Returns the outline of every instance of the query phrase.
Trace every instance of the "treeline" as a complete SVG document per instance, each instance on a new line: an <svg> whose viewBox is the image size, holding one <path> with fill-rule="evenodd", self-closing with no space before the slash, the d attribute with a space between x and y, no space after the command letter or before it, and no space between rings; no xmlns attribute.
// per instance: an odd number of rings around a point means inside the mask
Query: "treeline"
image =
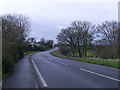
<svg viewBox="0 0 120 90"><path fill-rule="evenodd" d="M92 50L90 51L94 52L94 57L108 59L114 59L118 58L118 32L120 24L118 22L114 21L108 22L110 21L106 21L100 25L94 25L91 23L87 21L76 21L72 22L71 26L67 28L62 29L60 33L58 34L57 39L59 44L59 48L60 52L64 55L76 57L78 56L81 57L87 57L87 54L88 50Z"/></svg>
<svg viewBox="0 0 120 90"><path fill-rule="evenodd" d="M24 52L31 51L43 51L48 50L52 48L53 48L54 42L53 40L45 40L45 38L41 38L38 42L38 40L35 39L37 38L32 38L34 37L30 38L29 38L25 40L25 43L23 49L24 47Z"/></svg>
<svg viewBox="0 0 120 90"><path fill-rule="evenodd" d="M53 45L54 41L52 40L45 40L43 37L39 42L34 38L29 38L27 37L30 31L30 28L31 24L29 18L25 16L21 15L3 15L5 16L1 16L2 20L2 73L4 74L10 72L14 64L15 63L21 58L23 58L24 54L24 52L33 51L42 51L47 50L53 47Z"/></svg>

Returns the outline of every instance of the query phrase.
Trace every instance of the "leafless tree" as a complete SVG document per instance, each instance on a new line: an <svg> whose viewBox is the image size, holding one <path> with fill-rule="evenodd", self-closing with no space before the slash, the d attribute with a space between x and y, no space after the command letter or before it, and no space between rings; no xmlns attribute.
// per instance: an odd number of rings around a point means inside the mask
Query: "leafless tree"
<svg viewBox="0 0 120 90"><path fill-rule="evenodd" d="M29 18L21 15L5 15L7 16L2 16L2 27L3 39L14 42L21 42L25 39L28 34L28 32L30 29L30 23Z"/></svg>
<svg viewBox="0 0 120 90"><path fill-rule="evenodd" d="M104 47L102 50L101 55L102 53L105 58L117 58L118 56L118 49L117 51L118 47L118 22L114 21L110 22L108 21L106 21L100 25L99 24L97 28L98 32L99 33L101 33L98 35L101 35L102 46Z"/></svg>
<svg viewBox="0 0 120 90"><path fill-rule="evenodd" d="M65 29L62 29L60 34L57 36L58 42L62 44L63 45L67 45L71 50L74 57L75 55L75 54L78 50L80 58L83 54L86 56L87 56L87 51L88 47L91 43L93 39L93 35L95 30L95 26L90 23L91 22L83 21L84 22L80 21L76 21L74 22L70 25L72 26Z"/></svg>
<svg viewBox="0 0 120 90"><path fill-rule="evenodd" d="M77 41L77 46L80 58L82 56L82 52L86 57L87 55L87 50L93 39L93 36L95 32L95 26L90 23L91 22L85 21L77 21L73 22L71 26L74 27L72 28L76 30L76 36L77 40L76 43Z"/></svg>
<svg viewBox="0 0 120 90"><path fill-rule="evenodd" d="M75 41L76 37L75 34L75 30L70 27L69 28L63 29L62 28L61 33L59 33L58 37L57 35L58 43L62 44L60 45L65 45L66 46L67 44L68 48L69 46L73 55L73 58L75 56L76 48L76 39Z"/></svg>

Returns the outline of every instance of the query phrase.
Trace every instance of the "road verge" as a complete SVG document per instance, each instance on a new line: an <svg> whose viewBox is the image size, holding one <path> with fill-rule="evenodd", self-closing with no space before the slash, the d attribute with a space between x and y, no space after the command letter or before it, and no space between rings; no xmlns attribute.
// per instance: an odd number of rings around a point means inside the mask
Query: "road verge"
<svg viewBox="0 0 120 90"><path fill-rule="evenodd" d="M57 57L64 58L77 61L88 63L100 65L110 67L119 69L118 68L120 69L120 61L110 61L99 59L101 60L93 59L86 58L72 57L65 56L61 54L60 54L58 50L51 52L50 54Z"/></svg>

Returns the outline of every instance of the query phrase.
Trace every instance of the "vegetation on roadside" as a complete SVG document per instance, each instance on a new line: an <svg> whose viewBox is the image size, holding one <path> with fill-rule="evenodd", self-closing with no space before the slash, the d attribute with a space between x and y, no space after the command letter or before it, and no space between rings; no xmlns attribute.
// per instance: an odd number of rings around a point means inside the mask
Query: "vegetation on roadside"
<svg viewBox="0 0 120 90"><path fill-rule="evenodd" d="M49 54L62 58L66 58L67 59L79 61L93 64L101 65L115 68L120 68L120 61L107 60L99 59L93 59L85 58L75 57L71 57L63 55L58 51L60 50L57 50L52 52Z"/></svg>
<svg viewBox="0 0 120 90"><path fill-rule="evenodd" d="M120 47L119 43L120 39L119 35L120 27L120 23L115 21L106 21L101 24L97 25L95 25L91 23L88 21L84 21L78 20L80 21L75 21L71 23L72 24L68 26L70 27L62 28L60 33L57 36L59 52L57 51L51 53L51 54L56 56L70 59L84 62L96 64L101 65L103 65L116 68L120 68L120 64L119 66L120 61L117 60L120 59L120 53L119 55Z"/></svg>
<svg viewBox="0 0 120 90"><path fill-rule="evenodd" d="M35 52L39 52L37 51L27 51L29 52L24 52L24 55L27 55Z"/></svg>
<svg viewBox="0 0 120 90"><path fill-rule="evenodd" d="M88 21L82 21L78 20L80 21L75 21L71 23L72 24L68 26L70 27L62 28L60 33L57 35L58 45L61 54L62 54L66 56L73 57L78 57L78 56L82 58L84 57L88 57L87 51L89 50L93 52L95 58L110 59L116 59L120 58L118 54L119 48L120 50L119 42L118 42L120 38L117 37L120 36L118 32L120 28L120 23L119 23L115 21L106 21L101 24L97 25L95 25L91 23Z"/></svg>
<svg viewBox="0 0 120 90"><path fill-rule="evenodd" d="M7 77L11 72L15 63L19 60L25 56L23 55L27 55L33 52L39 51L43 51L51 49L53 47L54 41L52 40L45 40L43 37L40 41L36 41L36 38L31 37L29 38L27 37L30 30L30 26L31 24L28 17L21 15L13 14L15 15L7 14L9 15L4 15L0 17L2 20L2 47L3 45L2 50L2 74L3 78Z"/></svg>
<svg viewBox="0 0 120 90"><path fill-rule="evenodd" d="M20 15L3 15L5 16L1 16L2 20L2 70L3 78L9 75L10 71L11 72L14 65L20 58L23 58L24 54L23 55L23 50L24 42L28 32L29 32L30 21L29 21L28 17L27 17Z"/></svg>

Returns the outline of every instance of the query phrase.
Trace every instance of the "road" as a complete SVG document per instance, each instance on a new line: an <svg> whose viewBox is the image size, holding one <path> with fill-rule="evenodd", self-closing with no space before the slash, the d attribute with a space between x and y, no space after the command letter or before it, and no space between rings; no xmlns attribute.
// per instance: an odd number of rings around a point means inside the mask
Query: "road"
<svg viewBox="0 0 120 90"><path fill-rule="evenodd" d="M32 55L31 58L32 63L29 62L29 55L24 58L18 62L19 63L15 65L15 69L12 75L6 79L4 83L3 84L3 88L35 88L39 87L44 88L118 88L120 81L118 72L120 71L120 70L108 67L92 64L90 64L82 62L77 62L77 61L60 58L50 55L50 52L56 50L55 49L51 50L42 52L38 52ZM36 76L35 70L39 74L37 75ZM34 66L35 68L34 70L33 68Z"/></svg>
<svg viewBox="0 0 120 90"><path fill-rule="evenodd" d="M48 50L50 51L40 52L39 52L35 54L31 57L39 72L41 77L42 77L41 81L42 87L53 88L118 88L118 85L120 81L118 77L118 69L111 68L103 66L92 64L85 63L81 62L78 62L71 60L60 58L50 55L50 52L54 50ZM42 83L43 81L43 85Z"/></svg>

